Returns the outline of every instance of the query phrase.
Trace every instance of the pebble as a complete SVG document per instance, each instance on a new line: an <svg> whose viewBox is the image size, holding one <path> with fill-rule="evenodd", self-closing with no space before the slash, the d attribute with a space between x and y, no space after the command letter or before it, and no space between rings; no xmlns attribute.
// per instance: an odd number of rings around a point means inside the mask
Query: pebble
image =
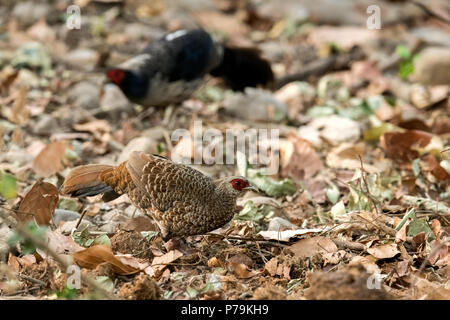
<svg viewBox="0 0 450 320"><path fill-rule="evenodd" d="M91 82L87 81L83 81L76 84L71 88L69 89L68 94L69 99L73 101L74 106L79 107L86 109L96 109L99 105L100 95L100 91L99 87L95 84Z"/></svg>
<svg viewBox="0 0 450 320"><path fill-rule="evenodd" d="M286 105L279 101L270 93L261 89L250 88L246 88L244 93L237 93L225 100L225 107L226 113L241 119L257 121L274 122L278 122L284 120L287 116L287 109Z"/></svg>
<svg viewBox="0 0 450 320"><path fill-rule="evenodd" d="M414 59L414 72L412 76L412 80L427 85L446 85L450 84L450 48L432 47L428 47L421 51L416 59Z"/></svg>
<svg viewBox="0 0 450 320"><path fill-rule="evenodd" d="M118 159L118 163L122 163L124 161L128 160L130 154L134 151L141 151L145 153L157 153L157 144L154 140L150 138L145 136L143 136L132 139L122 151Z"/></svg>

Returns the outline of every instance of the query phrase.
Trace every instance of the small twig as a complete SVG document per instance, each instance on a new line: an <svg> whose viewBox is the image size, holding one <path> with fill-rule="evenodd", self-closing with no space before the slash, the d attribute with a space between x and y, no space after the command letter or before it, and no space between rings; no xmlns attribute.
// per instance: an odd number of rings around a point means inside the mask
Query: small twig
<svg viewBox="0 0 450 320"><path fill-rule="evenodd" d="M333 239L331 240L335 243L337 247L342 248L358 251L363 251L367 248L366 247L365 245L361 243L344 240L337 239Z"/></svg>
<svg viewBox="0 0 450 320"><path fill-rule="evenodd" d="M364 54L362 50L358 47L354 47L347 53L331 55L331 56L324 59L319 60L312 63L307 66L300 72L282 77L276 81L274 86L275 90L280 88L285 85L291 82L298 81L302 81L306 80L311 76L320 76L332 71L335 71L349 68L351 63L358 60L362 60L364 58Z"/></svg>
<svg viewBox="0 0 450 320"><path fill-rule="evenodd" d="M76 225L75 226L75 230L78 229L79 226L81 222L87 211L86 209L84 210L83 211L79 219L78 220Z"/></svg>
<svg viewBox="0 0 450 320"><path fill-rule="evenodd" d="M37 284L41 286L45 286L47 284L41 280L37 279L34 278L26 275L20 274L19 273L18 277L24 280L26 280Z"/></svg>
<svg viewBox="0 0 450 320"><path fill-rule="evenodd" d="M372 203L376 211L378 217L380 215L381 209L378 208L378 201L374 198L370 192L368 184L366 178L365 174L367 174L367 170L366 172L363 166L363 162L362 159L360 155L358 155L361 165L361 178L364 183L365 187L365 191L361 185L361 190Z"/></svg>

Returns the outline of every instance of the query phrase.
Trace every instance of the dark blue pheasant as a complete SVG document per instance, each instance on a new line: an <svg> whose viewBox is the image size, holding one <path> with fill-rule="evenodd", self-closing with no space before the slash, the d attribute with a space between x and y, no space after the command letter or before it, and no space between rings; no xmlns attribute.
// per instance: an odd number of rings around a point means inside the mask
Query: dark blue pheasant
<svg viewBox="0 0 450 320"><path fill-rule="evenodd" d="M184 101L202 84L203 78L207 73L224 79L228 86L235 90L242 90L246 87L254 87L259 86L270 87L273 82L273 74L269 63L260 57L258 51L254 49L228 47L214 41L206 31L200 30L179 30L151 43L142 53L121 64L118 68L110 69L107 73L107 78L118 86L131 101L146 106L163 106Z"/></svg>

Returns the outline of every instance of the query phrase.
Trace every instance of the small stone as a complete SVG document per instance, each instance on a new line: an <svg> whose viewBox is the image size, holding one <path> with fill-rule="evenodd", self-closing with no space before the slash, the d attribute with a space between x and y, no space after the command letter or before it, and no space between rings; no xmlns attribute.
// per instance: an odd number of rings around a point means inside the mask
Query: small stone
<svg viewBox="0 0 450 320"><path fill-rule="evenodd" d="M106 111L122 111L131 110L131 105L129 101L120 89L116 85L112 84L108 84L103 87L103 92L102 96L100 100L100 106L101 110Z"/></svg>
<svg viewBox="0 0 450 320"><path fill-rule="evenodd" d="M78 220L80 216L80 214L74 211L61 209L56 209L52 218L55 225L58 226L61 222L65 221L63 222Z"/></svg>
<svg viewBox="0 0 450 320"><path fill-rule="evenodd" d="M270 93L260 89L250 88L246 88L244 93L238 93L225 100L225 106L226 112L238 118L256 121L266 121L270 122L274 121L276 122L284 120L287 115L287 110L286 105L279 101Z"/></svg>
<svg viewBox="0 0 450 320"><path fill-rule="evenodd" d="M85 48L81 48L72 51L68 53L65 59L67 63L71 64L72 66L80 68L86 71L92 71L96 65L99 59L99 53L93 49Z"/></svg>
<svg viewBox="0 0 450 320"><path fill-rule="evenodd" d="M38 3L34 1L28 1L24 2L19 2L14 8L12 13L15 18L24 26L29 26L36 22L40 19L45 18L49 15L51 9L49 5L45 3Z"/></svg>
<svg viewBox="0 0 450 320"><path fill-rule="evenodd" d="M118 159L118 163L122 163L124 161L128 160L130 154L134 151L141 151L145 153L157 153L157 144L154 140L150 138L145 136L143 136L132 139L122 151Z"/></svg>
<svg viewBox="0 0 450 320"><path fill-rule="evenodd" d="M8 243L7 245L7 241L14 233L8 226L4 225L0 228L0 262L6 262L8 257L9 251L10 249Z"/></svg>
<svg viewBox="0 0 450 320"><path fill-rule="evenodd" d="M413 80L426 85L446 85L450 84L450 48L430 47L421 51L416 59L414 59L414 72L412 76Z"/></svg>
<svg viewBox="0 0 450 320"><path fill-rule="evenodd" d="M268 231L281 231L287 229L297 229L297 226L296 226L289 221L280 217L274 217L270 222L268 227Z"/></svg>
<svg viewBox="0 0 450 320"><path fill-rule="evenodd" d="M33 128L33 130L34 134L39 135L49 135L55 132L56 127L57 128L58 124L57 120L53 117L47 114L42 114L37 122Z"/></svg>
<svg viewBox="0 0 450 320"><path fill-rule="evenodd" d="M69 90L68 95L69 99L73 101L73 103L76 107L80 107L86 109L93 109L99 107L99 99L100 91L98 86L91 82L85 81L78 83Z"/></svg>

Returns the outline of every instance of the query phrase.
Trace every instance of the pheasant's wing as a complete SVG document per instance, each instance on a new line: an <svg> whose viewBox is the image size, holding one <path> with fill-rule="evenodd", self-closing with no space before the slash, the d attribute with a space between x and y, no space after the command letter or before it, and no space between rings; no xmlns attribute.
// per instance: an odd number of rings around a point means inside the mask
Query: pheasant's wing
<svg viewBox="0 0 450 320"><path fill-rule="evenodd" d="M151 205L162 212L176 208L178 211L182 207L188 210L197 203L201 203L205 201L210 197L214 190L214 186L211 179L200 172L190 167L184 165L176 164L170 160L162 157L147 155L140 152L133 152L127 162L127 168L134 183L141 193L144 199L151 203ZM140 205L144 208L148 207Z"/></svg>

